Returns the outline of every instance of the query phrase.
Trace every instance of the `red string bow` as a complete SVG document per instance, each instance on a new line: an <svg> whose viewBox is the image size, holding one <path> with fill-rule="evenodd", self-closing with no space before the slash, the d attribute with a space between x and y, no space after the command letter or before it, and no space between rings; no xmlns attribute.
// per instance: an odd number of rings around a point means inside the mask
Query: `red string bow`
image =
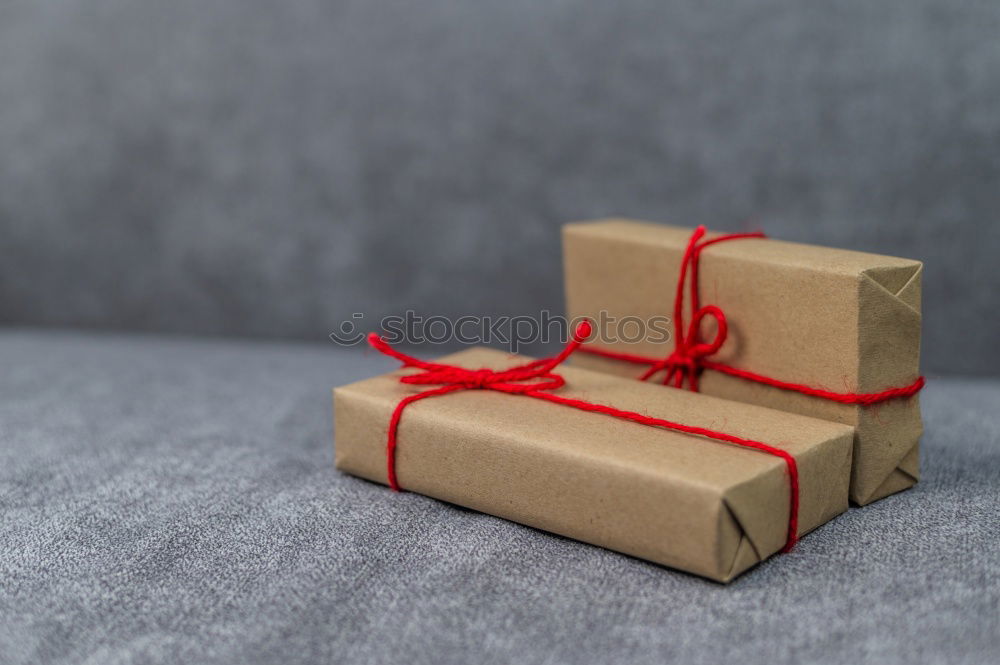
<svg viewBox="0 0 1000 665"><path fill-rule="evenodd" d="M577 328L572 339L559 355L546 359L537 360L501 371L486 369L470 370L462 367L424 361L397 351L375 333L370 333L368 337L369 344L381 353L401 361L404 367L420 369L421 373L402 377L399 382L417 385L437 385L441 387L407 396L397 405L390 420L387 446L387 468L389 485L393 490L400 491L395 469L395 453L399 420L406 406L418 400L462 390L481 389L516 394L533 394L558 389L566 383L560 375L552 373L553 369L564 361L591 334L591 325L585 321Z"/></svg>
<svg viewBox="0 0 1000 665"><path fill-rule="evenodd" d="M381 353L401 361L404 368L419 369L419 373L401 377L400 382L405 384L437 386L428 390L406 396L395 407L388 426L386 451L388 483L393 490L400 491L395 465L399 423L403 412L408 405L418 400L464 390L490 390L535 398L593 413L598 413L648 426L660 427L730 443L782 458L788 471L790 487L789 502L789 521L784 552L790 551L797 540L799 503L799 479L796 461L788 452L762 442L700 427L686 425L608 406L557 395L551 392L565 385L564 378L552 371L574 352L591 333L591 324L585 321L579 326L563 351L552 358L533 361L504 370L478 369L472 370L456 366L424 361L397 351L374 332L367 337L370 345Z"/></svg>
<svg viewBox="0 0 1000 665"><path fill-rule="evenodd" d="M764 234L760 232L729 234L708 240L702 240L706 232L705 226L699 226L693 233L683 254L674 304L675 349L666 359L652 363L639 380L646 380L661 370L666 370L662 384L682 388L686 378L691 390L698 392L698 378L707 358L719 350L727 339L728 325L723 311L715 305L700 306L698 276L698 269L701 252L706 247L721 241L742 238L764 238ZM701 324L706 315L716 319L717 327L714 339L709 343L699 342ZM684 330L684 287L689 272L692 319L688 328Z"/></svg>

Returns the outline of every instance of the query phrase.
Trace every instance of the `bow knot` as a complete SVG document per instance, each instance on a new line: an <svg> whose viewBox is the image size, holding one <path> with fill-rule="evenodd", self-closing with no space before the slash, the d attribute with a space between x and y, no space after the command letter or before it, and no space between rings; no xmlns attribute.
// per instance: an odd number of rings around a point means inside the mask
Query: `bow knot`
<svg viewBox="0 0 1000 665"><path fill-rule="evenodd" d="M686 333L677 337L674 351L666 358L652 365L640 379L644 381L659 371L667 370L662 384L681 388L686 377L692 390L698 391L698 376L704 365L704 360L719 350L725 342L728 334L728 326L723 311L715 305L707 305L695 311ZM702 322L706 316L710 316L716 320L716 336L709 342L698 341Z"/></svg>
<svg viewBox="0 0 1000 665"><path fill-rule="evenodd" d="M564 385L566 380L551 371L569 356L591 332L591 325L585 321L577 329L572 340L560 354L548 359L537 360L503 370L493 370L488 368L470 369L458 366L424 361L395 350L384 339L372 332L368 338L370 345L382 353L400 360L405 368L420 369L419 373L404 376L399 379L401 383L419 385L437 385L441 391L486 389L510 393L525 393L554 390Z"/></svg>
<svg viewBox="0 0 1000 665"><path fill-rule="evenodd" d="M405 396L397 406L390 421L387 448L389 486L395 490L399 489L394 463L394 452L396 444L396 431L402 411L408 404L421 399L463 390L490 390L514 394L535 395L560 388L565 384L564 378L552 371L574 352L591 333L590 323L585 321L577 327L572 339L559 354L551 358L537 360L503 370L492 370L487 368L469 369L458 366L424 361L393 349L388 342L375 333L368 334L368 343L379 352L401 361L404 368L417 369L421 372L401 377L399 381L405 384L438 386L429 390Z"/></svg>
<svg viewBox="0 0 1000 665"><path fill-rule="evenodd" d="M492 382L496 381L497 373L488 369L484 368L471 372L470 373L470 380L465 384L471 387L478 388L484 388Z"/></svg>
<svg viewBox="0 0 1000 665"><path fill-rule="evenodd" d="M669 356L656 364L657 369L663 369L672 370L676 368L689 369L693 368L697 366L697 362L695 358L683 351L676 350Z"/></svg>
<svg viewBox="0 0 1000 665"><path fill-rule="evenodd" d="M757 232L728 234L705 240L706 228L700 225L692 234L682 258L674 305L675 350L666 358L653 364L639 379L647 380L659 371L667 370L662 384L682 388L686 378L691 390L697 392L699 374L706 365L707 357L718 351L726 340L728 329L724 313L718 306L712 305L701 306L699 296L699 262L701 253L706 247L719 242L740 238L762 238L765 234ZM716 319L717 327L714 339L710 342L699 341L701 324L706 315ZM689 282L692 317L688 329L684 331L684 303L685 283L689 278Z"/></svg>
<svg viewBox="0 0 1000 665"><path fill-rule="evenodd" d="M486 368L473 370L460 367L426 363L426 367L420 367L423 371L418 374L401 377L400 381L407 384L426 385L449 385L460 386L470 389L479 389L486 388L499 381L499 373ZM404 362L405 366L419 367L419 366Z"/></svg>

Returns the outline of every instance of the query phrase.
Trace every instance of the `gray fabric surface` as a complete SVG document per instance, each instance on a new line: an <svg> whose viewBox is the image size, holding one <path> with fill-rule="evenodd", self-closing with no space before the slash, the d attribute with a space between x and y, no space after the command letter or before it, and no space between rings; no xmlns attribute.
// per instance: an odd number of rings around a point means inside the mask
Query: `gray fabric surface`
<svg viewBox="0 0 1000 665"><path fill-rule="evenodd" d="M1000 75L1000 4L994 0L758 0L712 3L684 0L502 0L169 0L4 0L0 16L0 322L320 339L356 310L375 320L413 307L425 315L528 314L562 307L557 225L576 218L620 214L733 230L750 217L775 236L926 260L926 365L929 369L1000 375L1000 348L988 335L966 336L956 348L954 330L1000 330L1000 311L993 269L1000 247Z"/></svg>
<svg viewBox="0 0 1000 665"><path fill-rule="evenodd" d="M924 479L916 489L846 514L804 539L794 553L770 560L728 587L412 494L395 495L380 486L339 474L332 467L330 387L390 369L383 357L320 346L7 331L0 334L0 655L2 663L456 663L864 663L994 663L1000 644L1000 410L1000 381L935 378L925 392Z"/></svg>

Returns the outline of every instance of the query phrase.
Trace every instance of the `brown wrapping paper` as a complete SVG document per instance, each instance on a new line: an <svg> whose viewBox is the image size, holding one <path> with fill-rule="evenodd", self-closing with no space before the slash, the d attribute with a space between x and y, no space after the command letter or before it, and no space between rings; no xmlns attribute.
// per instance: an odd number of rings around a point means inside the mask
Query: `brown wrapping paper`
<svg viewBox="0 0 1000 665"><path fill-rule="evenodd" d="M471 389L415 402L407 407L400 423L396 465L400 485L405 489L724 582L781 549L786 539L789 510L789 481L785 463L777 457L709 439L633 423L528 397ZM761 440L794 454L801 480L799 532L806 533L846 510L853 430L847 426L684 391L664 391L661 387L572 367L557 369L568 383L556 393ZM387 483L385 453L387 426L394 407L404 397L420 390L397 380L411 371L401 370L338 388L334 392L337 468L380 483ZM503 369L524 361L496 351L476 347L447 357L440 362L471 368Z"/></svg>
<svg viewBox="0 0 1000 665"><path fill-rule="evenodd" d="M710 359L774 378L839 392L875 392L912 383L919 371L921 263L913 260L764 239L739 239L712 245L701 254L700 281L701 303L721 306L729 322L729 336L723 347ZM692 230L619 219L565 225L563 235L568 316L597 319L602 310L614 318L671 316L680 263ZM869 407L842 404L747 381L709 370L703 373L699 386L703 393L848 424L856 428L850 499L862 505L914 485L918 478L918 443L922 430L918 398L888 401ZM630 377L640 376L644 367L578 352L572 361L580 366ZM673 335L668 343L601 343L606 349L665 358L673 349ZM711 338L713 322L704 322L704 337Z"/></svg>

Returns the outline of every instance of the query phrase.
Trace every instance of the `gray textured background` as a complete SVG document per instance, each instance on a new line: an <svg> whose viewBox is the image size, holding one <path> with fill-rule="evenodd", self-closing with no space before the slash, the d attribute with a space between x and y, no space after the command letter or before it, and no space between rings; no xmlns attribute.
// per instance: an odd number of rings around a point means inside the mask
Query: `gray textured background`
<svg viewBox="0 0 1000 665"><path fill-rule="evenodd" d="M1000 246L1000 3L939 0L767 0L713 4L695 1L361 0L172 0L7 0L0 4L0 323L322 339L355 310L376 319L412 307L425 314L530 314L562 307L557 225L570 219L617 214L736 229L750 217L775 236L919 258L926 261L925 365L929 370L1000 374L1000 305L994 267Z"/></svg>
<svg viewBox="0 0 1000 665"><path fill-rule="evenodd" d="M278 664L333 663L625 665L812 665L995 665L1000 642L1000 381L941 378L921 396L928 428L923 442L924 476L914 489L847 513L804 538L791 554L774 557L727 586L416 495L401 493L333 471L329 387L390 370L396 364L380 356L318 345L0 332L0 507L0 660L4 665L164 663Z"/></svg>
<svg viewBox="0 0 1000 665"><path fill-rule="evenodd" d="M571 219L618 214L732 229L753 221L776 236L920 258L926 262L926 368L932 372L1000 374L1000 282L993 274L1000 238L1000 3L985 2L755 0L751 2L454 0L0 0L0 410L0 664L71 663L595 663L989 663L1000 649L1000 382L964 377L933 380L924 394L923 480L915 489L843 515L728 587L411 494L398 495L332 470L330 387L389 369L383 357L333 347L325 335L356 310L376 319L411 307L425 314L530 314L562 307L558 225ZM39 330L33 326L319 340L316 345Z"/></svg>

